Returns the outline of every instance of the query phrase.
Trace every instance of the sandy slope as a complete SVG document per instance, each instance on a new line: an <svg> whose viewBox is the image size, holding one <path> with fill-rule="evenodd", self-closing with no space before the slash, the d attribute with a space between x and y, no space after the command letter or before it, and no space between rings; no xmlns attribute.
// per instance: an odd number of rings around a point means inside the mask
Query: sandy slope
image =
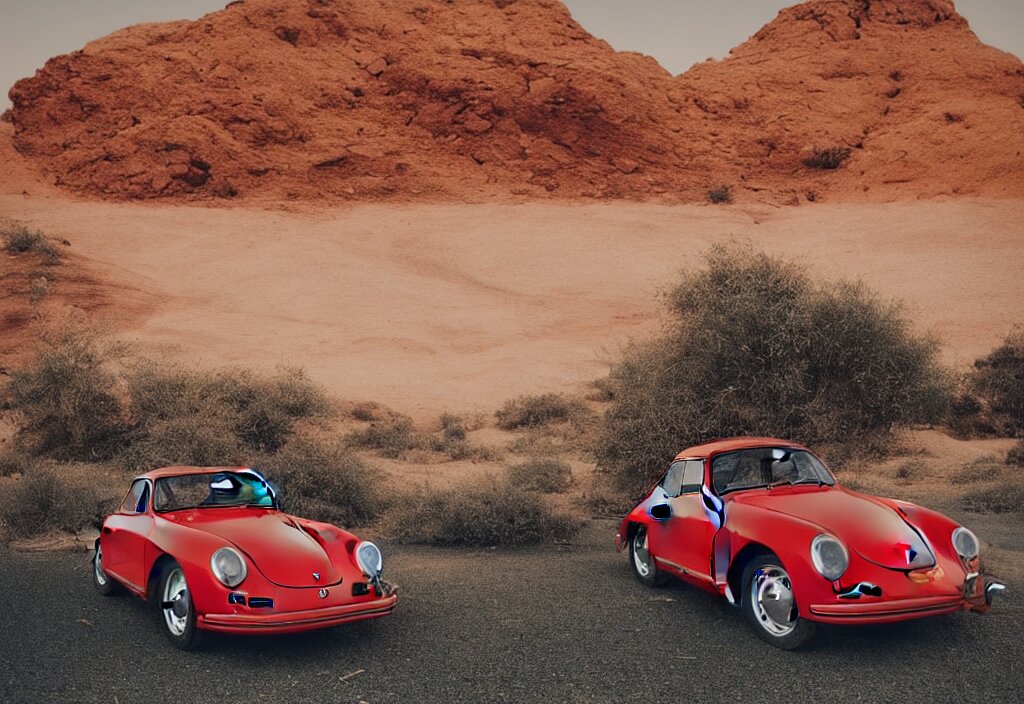
<svg viewBox="0 0 1024 704"><path fill-rule="evenodd" d="M73 250L102 278L156 302L152 314L115 320L145 350L166 352L212 364L299 365L341 397L379 401L423 417L443 408L489 410L513 394L574 387L602 374L619 344L657 328L656 294L678 270L699 266L701 254L711 243L745 238L770 251L800 259L825 276L860 277L884 295L904 298L916 323L941 335L948 360L964 366L998 342L1021 317L1024 294L1024 203L1017 201L956 201L883 204L818 204L792 208L751 207L529 204L519 205L368 205L308 214L237 209L112 204L23 195L2 188L0 212L71 240Z"/></svg>

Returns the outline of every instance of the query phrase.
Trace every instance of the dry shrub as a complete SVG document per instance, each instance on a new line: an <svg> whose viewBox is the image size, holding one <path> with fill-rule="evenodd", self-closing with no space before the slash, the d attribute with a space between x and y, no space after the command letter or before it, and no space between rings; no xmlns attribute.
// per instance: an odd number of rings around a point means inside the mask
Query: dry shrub
<svg viewBox="0 0 1024 704"><path fill-rule="evenodd" d="M1007 464L1019 467L1024 467L1024 439L1022 439L1013 447L1008 451L1006 459Z"/></svg>
<svg viewBox="0 0 1024 704"><path fill-rule="evenodd" d="M509 468L507 475L509 483L522 489L544 493L562 493L569 487L572 481L572 474L570 465L563 461L552 458L534 458Z"/></svg>
<svg viewBox="0 0 1024 704"><path fill-rule="evenodd" d="M965 510L983 513L1024 513L1024 481L1016 480L995 486L976 490L965 494L961 499L961 505Z"/></svg>
<svg viewBox="0 0 1024 704"><path fill-rule="evenodd" d="M276 453L264 456L256 464L261 472L276 486L288 512L303 517L348 526L364 525L374 520L383 508L383 497L378 488L382 480L378 472L340 443L321 443L306 439L296 439Z"/></svg>
<svg viewBox="0 0 1024 704"><path fill-rule="evenodd" d="M114 510L128 486L124 479L113 479L104 475L94 466L74 466L39 464L29 470L0 497L0 513L9 537L28 537L52 531L76 532L84 527L98 526L103 516Z"/></svg>
<svg viewBox="0 0 1024 704"><path fill-rule="evenodd" d="M803 161L804 165L810 168L824 170L833 170L838 169L841 165L851 154L851 150L846 147L833 146L828 148L813 148L810 154Z"/></svg>
<svg viewBox="0 0 1024 704"><path fill-rule="evenodd" d="M1004 478L1007 468L999 457L990 454L982 456L970 461L957 471L950 475L949 481L953 484L962 485L990 481L998 481Z"/></svg>
<svg viewBox="0 0 1024 704"><path fill-rule="evenodd" d="M904 481L916 481L928 475L928 463L919 458L914 458L903 462L895 469L894 474L895 478Z"/></svg>
<svg viewBox="0 0 1024 704"><path fill-rule="evenodd" d="M636 497L624 491L613 481L603 473L595 473L579 501L592 515L603 517L612 517L620 519L636 505Z"/></svg>
<svg viewBox="0 0 1024 704"><path fill-rule="evenodd" d="M953 429L962 435L996 434L1003 436L1018 436L1024 434L1024 328L1015 328L1000 346L983 358L977 360L971 373L966 380L966 392L958 398L951 411L950 424Z"/></svg>
<svg viewBox="0 0 1024 704"><path fill-rule="evenodd" d="M550 423L568 421L585 410L582 404L578 401L556 393L547 393L538 395L524 395L508 400L495 414L498 427L504 430L512 430L542 426Z"/></svg>
<svg viewBox="0 0 1024 704"><path fill-rule="evenodd" d="M115 393L117 379L110 369L110 365L117 353L115 348L100 341L94 332L67 328L43 339L44 346L31 368L13 373L10 389L13 405L25 416L19 439L38 453L47 454L60 459L83 460L101 460L110 458L121 445L125 428L123 407Z"/></svg>
<svg viewBox="0 0 1024 704"><path fill-rule="evenodd" d="M29 253L40 255L46 264L55 264L61 259L61 252L48 237L38 230L31 230L24 226L7 222L0 224L0 237L3 241L3 250L11 254L25 254Z"/></svg>
<svg viewBox="0 0 1024 704"><path fill-rule="evenodd" d="M729 185L722 185L708 191L707 194L708 200L713 204L726 204L731 203L733 199Z"/></svg>
<svg viewBox="0 0 1024 704"><path fill-rule="evenodd" d="M349 414L356 420L367 422L382 419L383 408L378 404L374 402L362 402L354 405Z"/></svg>
<svg viewBox="0 0 1024 704"><path fill-rule="evenodd" d="M476 445L469 441L468 436L470 425L464 417L445 412L440 418L441 431L439 435L431 437L430 444L433 450L447 454L452 460L489 461L499 459L501 454L497 449L489 446Z"/></svg>
<svg viewBox="0 0 1024 704"><path fill-rule="evenodd" d="M19 451L13 450L0 453L0 476L8 476L16 474L24 474L28 472L34 463L31 457Z"/></svg>
<svg viewBox="0 0 1024 704"><path fill-rule="evenodd" d="M810 442L863 446L868 438L888 435L896 427L941 417L947 403L948 375L939 367L937 341L916 335L898 304L884 301L859 283L816 284L802 267L744 247L712 247L704 270L684 277L667 298L674 321L660 338L628 347L610 375L616 391L597 446L598 463L628 491L638 491L650 482L682 447L715 438L745 435L770 435Z"/></svg>
<svg viewBox="0 0 1024 704"><path fill-rule="evenodd" d="M349 433L346 437L346 442L349 446L376 450L382 455L389 458L396 459L403 457L407 451L426 447L426 437L415 430L412 419L405 415L395 414L382 420L371 422L368 427Z"/></svg>
<svg viewBox="0 0 1024 704"><path fill-rule="evenodd" d="M126 376L132 423L128 446L119 454L119 460L128 467L139 470L170 464L213 465L242 462L256 452L273 452L283 447L295 432L297 420L325 416L330 411L327 396L298 370L284 368L271 376L261 376L247 370L235 369L208 371L143 361L133 366Z"/></svg>
<svg viewBox="0 0 1024 704"><path fill-rule="evenodd" d="M555 512L540 494L523 490L507 481L488 476L453 488L438 489L423 487L413 490L397 500L385 519L387 533L404 542L444 546L472 546L479 547L502 546L513 547L544 542L562 541L572 537L581 525L574 517Z"/></svg>

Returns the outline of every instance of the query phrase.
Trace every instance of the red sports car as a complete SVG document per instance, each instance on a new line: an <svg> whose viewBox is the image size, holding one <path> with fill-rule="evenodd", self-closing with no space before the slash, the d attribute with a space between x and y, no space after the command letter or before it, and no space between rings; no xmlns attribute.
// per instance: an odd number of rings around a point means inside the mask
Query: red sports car
<svg viewBox="0 0 1024 704"><path fill-rule="evenodd" d="M135 478L118 511L106 518L95 545L93 580L98 591L107 596L123 588L156 604L168 639L183 650L197 646L203 630L236 633L280 633L322 628L391 614L397 602L397 589L381 579L382 557L378 547L332 525L284 514L274 488L259 472L246 467L228 468L169 467L152 471Z"/></svg>
<svg viewBox="0 0 1024 704"><path fill-rule="evenodd" d="M979 542L972 532L937 512L906 502L867 495L841 487L822 462L802 445L771 438L732 438L682 450L653 490L623 519L616 541L617 550L627 547L635 576L646 585L660 585L671 575L722 596L742 610L760 638L782 649L795 649L812 637L816 622L837 624L894 622L967 610L985 612L1004 586L983 576L979 560Z"/></svg>

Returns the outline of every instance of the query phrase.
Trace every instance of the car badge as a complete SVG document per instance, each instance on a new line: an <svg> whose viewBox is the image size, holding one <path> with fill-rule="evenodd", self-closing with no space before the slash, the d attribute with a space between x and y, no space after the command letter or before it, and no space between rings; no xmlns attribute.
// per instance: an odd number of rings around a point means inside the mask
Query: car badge
<svg viewBox="0 0 1024 704"><path fill-rule="evenodd" d="M911 545L904 543L896 543L895 549L897 552L902 553L905 558L908 565L912 565L918 553Z"/></svg>
<svg viewBox="0 0 1024 704"><path fill-rule="evenodd" d="M318 592L319 598L323 599L327 597L329 593L327 589L325 588L321 588Z"/></svg>
<svg viewBox="0 0 1024 704"><path fill-rule="evenodd" d="M315 581L319 581L321 576L322 575L318 572L313 572L312 575Z"/></svg>

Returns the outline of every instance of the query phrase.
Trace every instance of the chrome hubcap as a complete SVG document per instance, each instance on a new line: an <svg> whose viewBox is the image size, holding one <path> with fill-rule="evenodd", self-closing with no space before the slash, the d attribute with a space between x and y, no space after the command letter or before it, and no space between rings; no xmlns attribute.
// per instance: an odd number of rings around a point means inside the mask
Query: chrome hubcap
<svg viewBox="0 0 1024 704"><path fill-rule="evenodd" d="M190 607L190 600L187 585L183 573L180 568L175 568L166 580L162 596L162 601L165 605L162 610L166 626L173 635L178 636L183 635L186 629Z"/></svg>
<svg viewBox="0 0 1024 704"><path fill-rule="evenodd" d="M96 582L101 586L105 586L108 580L108 578L102 566L102 548L98 545L97 545L94 557L94 570Z"/></svg>
<svg viewBox="0 0 1024 704"><path fill-rule="evenodd" d="M779 566L765 566L756 573L751 583L751 602L759 623L767 632L775 636L785 636L795 629L798 617L796 611L791 581L788 574Z"/></svg>
<svg viewBox="0 0 1024 704"><path fill-rule="evenodd" d="M634 564L638 573L643 577L647 577L650 573L650 554L648 549L647 534L646 530L641 527L634 538L632 551Z"/></svg>

